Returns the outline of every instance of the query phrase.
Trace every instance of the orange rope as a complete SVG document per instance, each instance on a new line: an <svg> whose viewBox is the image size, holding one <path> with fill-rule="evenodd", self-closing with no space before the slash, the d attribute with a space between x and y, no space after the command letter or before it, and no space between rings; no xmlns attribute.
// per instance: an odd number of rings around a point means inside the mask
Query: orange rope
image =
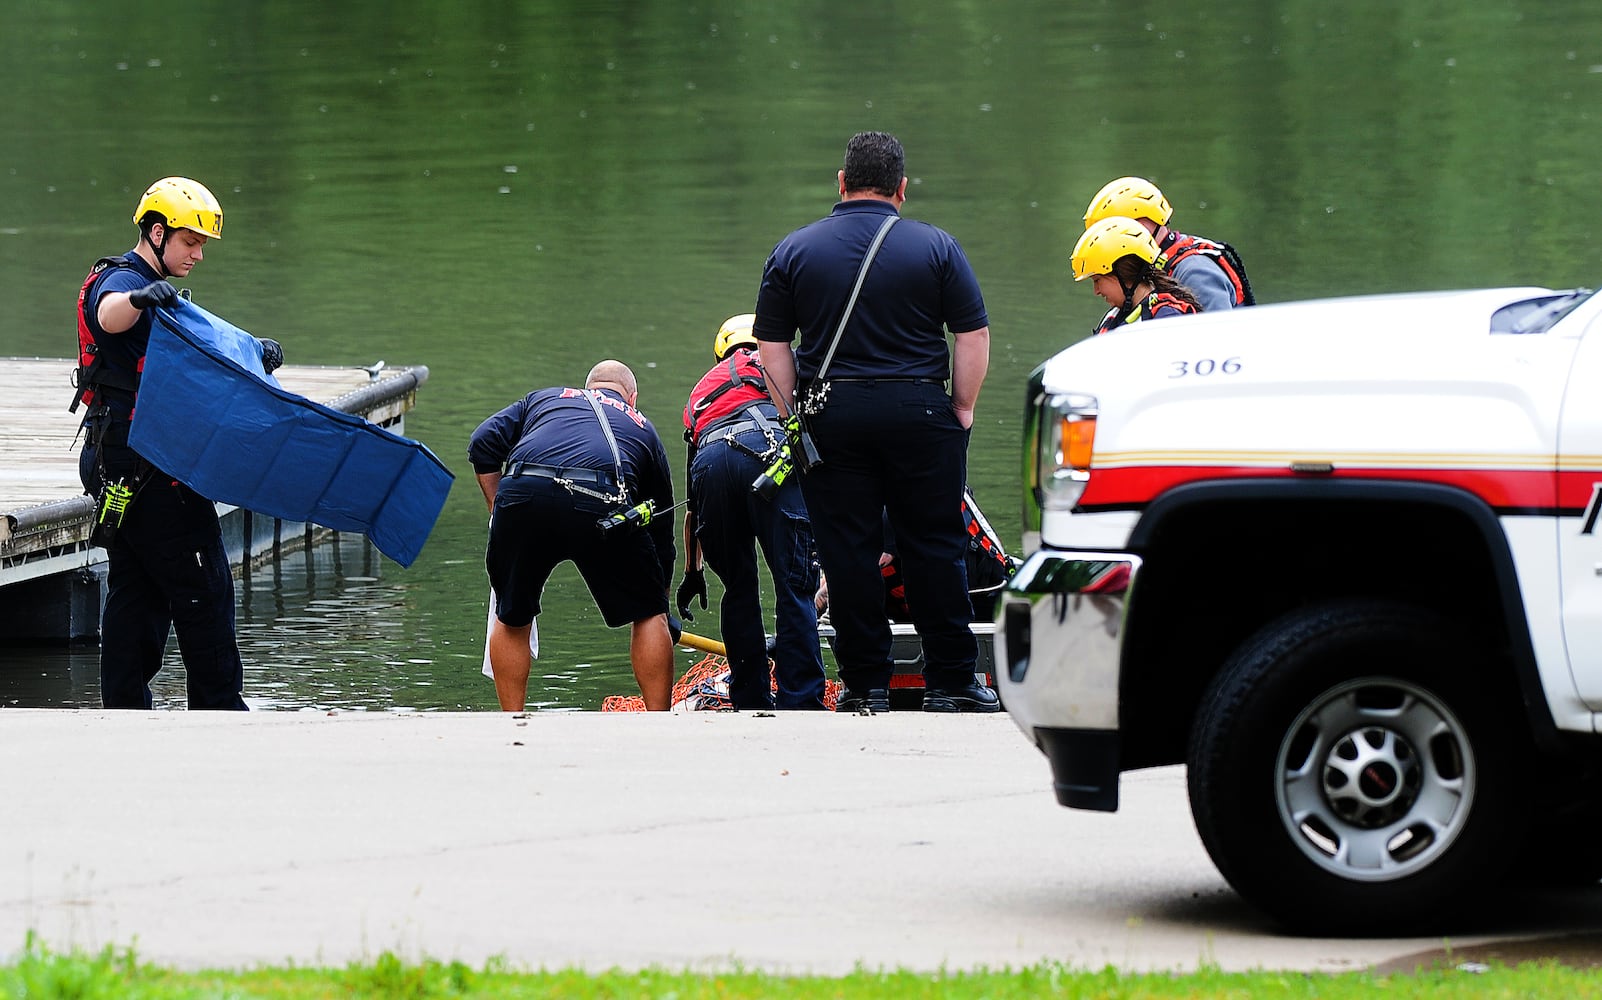
<svg viewBox="0 0 1602 1000"><path fill-rule="evenodd" d="M729 667L725 657L709 653L688 669L674 684L671 696L672 707L677 710L733 710L728 696ZM603 712L645 712L644 698L637 696L612 695L605 698L600 706ZM824 703L827 709L833 711L842 687L838 681L825 681ZM770 660L769 667L771 675L774 666ZM776 679L772 689L777 690Z"/></svg>

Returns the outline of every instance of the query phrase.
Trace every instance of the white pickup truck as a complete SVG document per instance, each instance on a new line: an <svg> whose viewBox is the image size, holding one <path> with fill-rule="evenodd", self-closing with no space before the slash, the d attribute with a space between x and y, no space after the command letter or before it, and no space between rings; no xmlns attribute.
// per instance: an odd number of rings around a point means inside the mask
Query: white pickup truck
<svg viewBox="0 0 1602 1000"><path fill-rule="evenodd" d="M1072 345L1033 373L1027 399L1024 553L997 612L996 661L1001 698L1018 727L1048 757L1058 802L1071 808L1116 811L1122 771L1185 763L1194 824L1214 863L1239 894L1296 932L1360 934L1442 930L1509 876L1593 880L1602 875L1602 578L1602 297L1583 291L1511 288L1309 301L1146 322Z"/></svg>

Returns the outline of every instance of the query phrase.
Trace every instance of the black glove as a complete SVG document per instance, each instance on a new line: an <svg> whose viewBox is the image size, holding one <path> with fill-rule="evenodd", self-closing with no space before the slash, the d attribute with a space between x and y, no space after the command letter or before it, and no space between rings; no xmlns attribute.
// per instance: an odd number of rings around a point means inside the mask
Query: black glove
<svg viewBox="0 0 1602 1000"><path fill-rule="evenodd" d="M671 639L674 644L678 643L683 631L681 622L670 612L667 617L667 622Z"/></svg>
<svg viewBox="0 0 1602 1000"><path fill-rule="evenodd" d="M129 293L128 302L136 309L142 310L152 307L163 307L173 305L179 297L178 290L166 281L158 280Z"/></svg>
<svg viewBox="0 0 1602 1000"><path fill-rule="evenodd" d="M257 338L262 350L262 361L264 370L270 374L284 364L284 355L281 345L275 340L264 338Z"/></svg>
<svg viewBox="0 0 1602 1000"><path fill-rule="evenodd" d="M683 620L693 622L694 618L690 608L691 600L698 596L702 610L706 610L708 606L707 590L704 569L687 569L675 596L679 613Z"/></svg>

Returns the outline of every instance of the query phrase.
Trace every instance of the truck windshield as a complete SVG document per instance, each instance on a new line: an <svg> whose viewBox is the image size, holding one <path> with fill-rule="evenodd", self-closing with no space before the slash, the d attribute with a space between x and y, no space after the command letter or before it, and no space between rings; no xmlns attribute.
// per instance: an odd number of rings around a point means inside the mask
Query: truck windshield
<svg viewBox="0 0 1602 1000"><path fill-rule="evenodd" d="M1492 316L1491 329L1492 334L1538 334L1547 332L1559 321L1594 293L1588 289L1577 289L1552 295L1522 301L1502 307Z"/></svg>

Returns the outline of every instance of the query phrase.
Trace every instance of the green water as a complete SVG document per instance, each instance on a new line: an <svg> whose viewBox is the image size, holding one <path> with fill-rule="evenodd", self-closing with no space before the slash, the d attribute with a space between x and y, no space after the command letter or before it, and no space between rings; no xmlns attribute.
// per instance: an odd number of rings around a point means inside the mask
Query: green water
<svg viewBox="0 0 1602 1000"><path fill-rule="evenodd" d="M1018 538L1017 444L1021 387L1031 366L1084 334L1100 314L1099 301L1065 274L1086 201L1109 178L1134 173L1156 179L1174 204L1176 228L1230 241L1243 253L1260 300L1496 284L1589 285L1597 281L1602 34L1593 2L1503 2L1158 4L1038 0L872 4L834 2L219 3L139 10L83 2L0 0L0 355L70 355L72 298L91 260L133 245L132 207L150 179L180 173L207 183L225 206L225 235L188 282L198 302L256 334L278 338L295 364L426 364L433 373L406 425L457 472L456 488L420 560L406 571L366 551L255 577L240 595L248 697L261 707L493 708L493 690L478 673L483 637L485 508L465 459L466 438L481 419L535 387L576 381L604 355L630 363L683 482L677 416L724 317L751 309L765 254L789 230L828 212L845 138L864 127L894 131L906 144L911 182L905 214L943 226L964 244L983 286L993 329L992 364L971 446L972 486L1009 544ZM576 574L564 571L548 591L531 704L593 710L607 693L633 693L624 632L605 631ZM11 703L92 704L93 654L26 657L31 686ZM159 696L181 702L181 682L167 670ZM695 630L716 635L715 613Z"/></svg>

